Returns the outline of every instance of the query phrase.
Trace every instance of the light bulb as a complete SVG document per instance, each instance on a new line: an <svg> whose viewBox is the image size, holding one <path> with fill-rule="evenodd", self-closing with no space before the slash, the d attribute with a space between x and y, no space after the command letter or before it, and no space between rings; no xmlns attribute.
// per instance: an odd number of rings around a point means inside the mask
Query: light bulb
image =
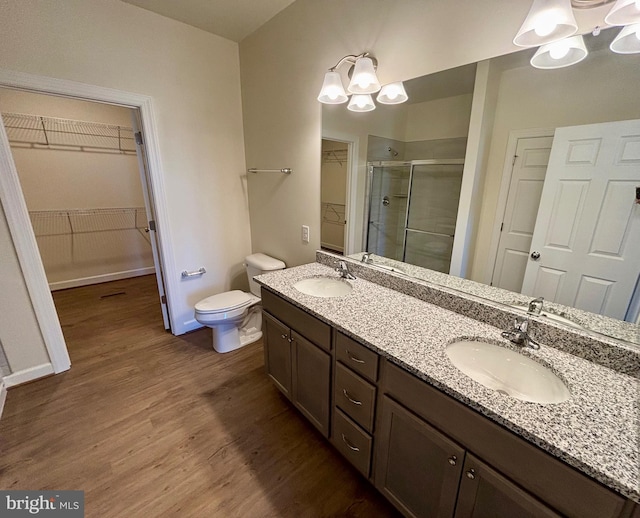
<svg viewBox="0 0 640 518"><path fill-rule="evenodd" d="M366 97L362 96L358 96L355 101L356 106L359 108L363 108L367 105L367 101Z"/></svg>
<svg viewBox="0 0 640 518"><path fill-rule="evenodd" d="M567 56L568 52L569 54L570 47L569 43L565 40L561 40L563 41L558 42L551 47L549 51L550 57L555 60L559 60Z"/></svg>
<svg viewBox="0 0 640 518"><path fill-rule="evenodd" d="M556 29L557 25L550 13L544 13L544 15L540 16L535 25L534 30L537 36L543 37L547 36L553 32Z"/></svg>

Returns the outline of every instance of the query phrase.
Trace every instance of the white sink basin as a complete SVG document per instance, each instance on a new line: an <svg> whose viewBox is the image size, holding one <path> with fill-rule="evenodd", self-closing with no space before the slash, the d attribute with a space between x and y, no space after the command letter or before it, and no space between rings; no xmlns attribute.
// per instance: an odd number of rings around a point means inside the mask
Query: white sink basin
<svg viewBox="0 0 640 518"><path fill-rule="evenodd" d="M554 313L548 312L543 310L539 315L534 315L567 325L572 327L579 328L584 328L581 325L569 319ZM513 304L509 306L513 307L512 308L524 313L527 313L529 307L525 307L519 304Z"/></svg>
<svg viewBox="0 0 640 518"><path fill-rule="evenodd" d="M563 382L552 371L535 361L515 351L493 344L477 341L463 340L449 344L446 348L446 354L458 369L485 387L501 392L518 399L538 403L560 403L570 398L570 392Z"/></svg>
<svg viewBox="0 0 640 518"><path fill-rule="evenodd" d="M293 286L295 289L305 294L317 297L324 297L326 298L343 296L349 293L354 288L345 280L340 278L330 277L311 277L296 282Z"/></svg>

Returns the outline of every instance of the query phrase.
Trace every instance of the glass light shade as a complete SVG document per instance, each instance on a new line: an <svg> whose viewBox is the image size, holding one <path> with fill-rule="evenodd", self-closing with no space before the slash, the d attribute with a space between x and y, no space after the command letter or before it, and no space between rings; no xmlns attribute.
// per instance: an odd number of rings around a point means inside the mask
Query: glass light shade
<svg viewBox="0 0 640 518"><path fill-rule="evenodd" d="M356 112L366 112L371 111L375 109L375 105L372 98L370 94L354 94L349 102L348 106L348 110Z"/></svg>
<svg viewBox="0 0 640 518"><path fill-rule="evenodd" d="M317 99L322 103L327 104L339 104L347 102L348 98L344 89L339 72L326 72L320 93Z"/></svg>
<svg viewBox="0 0 640 518"><path fill-rule="evenodd" d="M399 104L409 100L402 82L395 82L383 86L378 95L376 99L379 103L384 104Z"/></svg>
<svg viewBox="0 0 640 518"><path fill-rule="evenodd" d="M640 1L636 0L617 0L613 7L605 17L605 23L612 25L624 25L640 23Z"/></svg>
<svg viewBox="0 0 640 518"><path fill-rule="evenodd" d="M566 38L575 34L578 28L571 6L571 0L534 0L529 12L525 20L513 41L514 45L529 47L543 45Z"/></svg>
<svg viewBox="0 0 640 518"><path fill-rule="evenodd" d="M565 67L575 64L586 58L588 52L584 43L583 37L579 35L541 46L534 55L529 63L536 68L543 69L553 69Z"/></svg>
<svg viewBox="0 0 640 518"><path fill-rule="evenodd" d="M356 61L350 83L347 89L350 93L357 94L371 94L379 91L381 87L375 72L373 61L367 57L361 57Z"/></svg>
<svg viewBox="0 0 640 518"><path fill-rule="evenodd" d="M610 45L610 48L613 52L621 54L629 54L640 53L640 23L632 25L628 25L623 28Z"/></svg>

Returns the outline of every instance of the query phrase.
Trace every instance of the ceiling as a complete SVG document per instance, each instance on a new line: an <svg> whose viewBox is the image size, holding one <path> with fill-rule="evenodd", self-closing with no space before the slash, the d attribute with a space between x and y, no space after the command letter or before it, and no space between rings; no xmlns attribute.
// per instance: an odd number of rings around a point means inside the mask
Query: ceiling
<svg viewBox="0 0 640 518"><path fill-rule="evenodd" d="M179 21L234 41L239 42L247 36L252 33L295 0L148 0L122 0L122 1Z"/></svg>

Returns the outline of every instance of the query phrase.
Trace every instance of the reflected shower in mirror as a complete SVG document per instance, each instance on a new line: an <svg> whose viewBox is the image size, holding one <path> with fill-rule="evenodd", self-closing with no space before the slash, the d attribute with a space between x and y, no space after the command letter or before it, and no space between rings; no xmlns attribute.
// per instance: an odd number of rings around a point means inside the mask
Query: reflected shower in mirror
<svg viewBox="0 0 640 518"><path fill-rule="evenodd" d="M468 257L464 278L503 289L484 290L482 295L502 303L521 303L529 297L545 296L547 306L571 316L571 307L583 327L590 327L597 314L610 315L597 330L630 341L640 341L638 330L638 268L626 268L625 278L614 278L620 263L640 265L640 249L629 245L640 241L640 205L635 204L635 189L640 183L640 131L633 130L610 140L616 122L640 119L640 55L618 55L607 48L619 29L602 30L599 36L585 35L589 56L576 66L553 70L538 70L529 64L534 48L485 61L489 77L487 84L493 95L476 95L476 102L484 102L485 114L479 127L470 128L476 66L471 65L405 81L409 102L402 106L384 107L368 114L353 114L323 106L323 138L337 136L354 155L347 172L350 195L346 201L346 253L351 255L363 250L410 265L418 265L433 271L447 272L451 254L451 236L458 231L455 213L467 207L458 206L459 184L445 173L421 172L422 164L480 158L479 175L481 204L466 223L471 229L471 240L461 252ZM604 158L627 167L604 183L600 165L588 174L584 166ZM470 130L487 134L483 151L465 149ZM558 249L584 249L582 255L574 254L563 264L547 262ZM578 269L593 259L610 259L596 274ZM580 175L566 175L561 160L570 161L572 172L581 169ZM474 291L459 279L451 279L458 289ZM547 179L550 161L558 161L552 175ZM420 268L411 266L404 269L420 276ZM627 286L626 294L618 294L616 286ZM612 297L626 297L626 301L611 303ZM437 274L443 284L449 276ZM557 131L568 126L580 129ZM585 133L587 126L597 133Z"/></svg>

